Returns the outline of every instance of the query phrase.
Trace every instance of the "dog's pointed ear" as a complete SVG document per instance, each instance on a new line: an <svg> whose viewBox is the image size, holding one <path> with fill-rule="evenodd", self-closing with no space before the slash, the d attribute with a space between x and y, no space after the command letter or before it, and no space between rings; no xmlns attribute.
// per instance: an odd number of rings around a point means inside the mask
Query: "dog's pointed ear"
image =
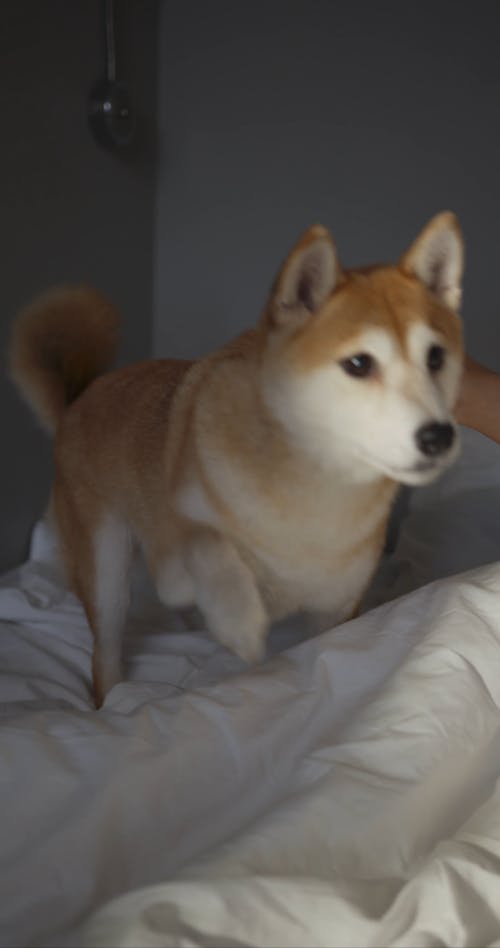
<svg viewBox="0 0 500 948"><path fill-rule="evenodd" d="M315 225L306 231L291 251L284 263L274 283L266 313L268 322L276 326L299 325L320 309L323 304L336 288L342 275L334 243L328 230L320 225Z"/></svg>
<svg viewBox="0 0 500 948"><path fill-rule="evenodd" d="M416 277L451 309L458 310L460 306L462 293L462 280L464 264L464 241L457 217L451 212L442 212L430 220L426 226L400 261L400 266L403 271Z"/></svg>

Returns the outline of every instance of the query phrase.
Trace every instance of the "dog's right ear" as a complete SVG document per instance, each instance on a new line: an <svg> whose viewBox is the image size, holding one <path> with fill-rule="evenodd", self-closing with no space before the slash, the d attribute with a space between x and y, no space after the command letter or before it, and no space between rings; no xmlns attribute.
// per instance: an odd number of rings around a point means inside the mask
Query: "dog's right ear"
<svg viewBox="0 0 500 948"><path fill-rule="evenodd" d="M316 224L307 230L291 251L283 265L274 283L265 315L268 326L298 327L320 309L335 289L342 277L342 273L334 243L328 229Z"/></svg>

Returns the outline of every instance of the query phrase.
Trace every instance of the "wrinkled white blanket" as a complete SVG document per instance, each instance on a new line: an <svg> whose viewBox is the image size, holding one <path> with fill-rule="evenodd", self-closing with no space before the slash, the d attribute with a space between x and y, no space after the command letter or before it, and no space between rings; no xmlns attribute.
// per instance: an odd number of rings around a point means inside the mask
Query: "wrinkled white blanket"
<svg viewBox="0 0 500 948"><path fill-rule="evenodd" d="M438 582L280 655L251 673L201 635L161 634L150 620L140 639L131 635L129 680L114 690L103 712L91 712L88 693L89 634L76 599L61 590L45 566L33 562L4 580L0 590L2 723L0 735L1 811L0 929L3 945L66 944L72 929L74 944L137 945L487 945L500 938L500 798L496 782L500 768L500 565L487 566L463 576ZM102 902L135 888L160 883L152 892L138 893L109 908L82 933L81 925Z"/></svg>
<svg viewBox="0 0 500 948"><path fill-rule="evenodd" d="M500 565L430 586L296 651L276 664L273 678L255 676L200 697L199 712L210 717L218 734L214 744L222 746L221 728L229 728L225 741L226 766L218 776L225 790L213 786L213 769L208 767L203 806L209 821L219 822L223 805L227 842L182 872L178 879L129 896L108 907L85 931L86 945L149 945L382 946L487 946L500 942ZM363 670L372 662L379 668L369 692L363 686ZM257 703L244 711L245 693ZM238 831L227 825L238 811ZM242 711L228 715L236 700ZM347 695L345 681L355 684ZM226 793L233 786L232 804Z"/></svg>
<svg viewBox="0 0 500 948"><path fill-rule="evenodd" d="M126 680L112 691L102 711L93 712L89 695L90 635L79 603L56 582L49 539L41 526L35 534L32 561L0 580L0 941L1 945L212 946L500 945L500 562L432 583L313 640L303 641L296 627L273 632L270 661L251 672L202 633L181 633L171 617L138 598L128 634ZM422 509L391 567L394 592L414 574L419 582L433 578L431 553L446 536L449 552L432 565L438 575L454 570L457 554L469 556L464 508L476 533L470 552L479 563L498 556L500 534L491 493L499 482L497 454L474 499L463 477L454 495L457 509L434 536L435 511Z"/></svg>

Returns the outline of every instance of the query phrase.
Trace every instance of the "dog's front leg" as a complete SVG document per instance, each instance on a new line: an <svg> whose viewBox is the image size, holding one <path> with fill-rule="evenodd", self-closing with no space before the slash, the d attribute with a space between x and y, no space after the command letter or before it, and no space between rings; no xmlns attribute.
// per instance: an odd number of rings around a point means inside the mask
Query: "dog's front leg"
<svg viewBox="0 0 500 948"><path fill-rule="evenodd" d="M196 603L204 616L210 631L217 640L247 662L256 662L262 658L265 650L265 639L268 626L268 619L252 573L229 540L213 531L203 530L193 535L189 540L186 552L185 563L194 583Z"/></svg>

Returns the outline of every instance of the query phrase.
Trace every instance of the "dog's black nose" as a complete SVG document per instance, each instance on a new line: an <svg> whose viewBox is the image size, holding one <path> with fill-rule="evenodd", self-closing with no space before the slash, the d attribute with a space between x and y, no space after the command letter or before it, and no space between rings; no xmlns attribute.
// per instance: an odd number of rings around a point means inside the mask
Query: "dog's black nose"
<svg viewBox="0 0 500 948"><path fill-rule="evenodd" d="M453 427L450 423L431 423L422 426L417 431L415 436L419 450L425 455L429 457L435 457L446 452L451 446L455 438L455 431Z"/></svg>

